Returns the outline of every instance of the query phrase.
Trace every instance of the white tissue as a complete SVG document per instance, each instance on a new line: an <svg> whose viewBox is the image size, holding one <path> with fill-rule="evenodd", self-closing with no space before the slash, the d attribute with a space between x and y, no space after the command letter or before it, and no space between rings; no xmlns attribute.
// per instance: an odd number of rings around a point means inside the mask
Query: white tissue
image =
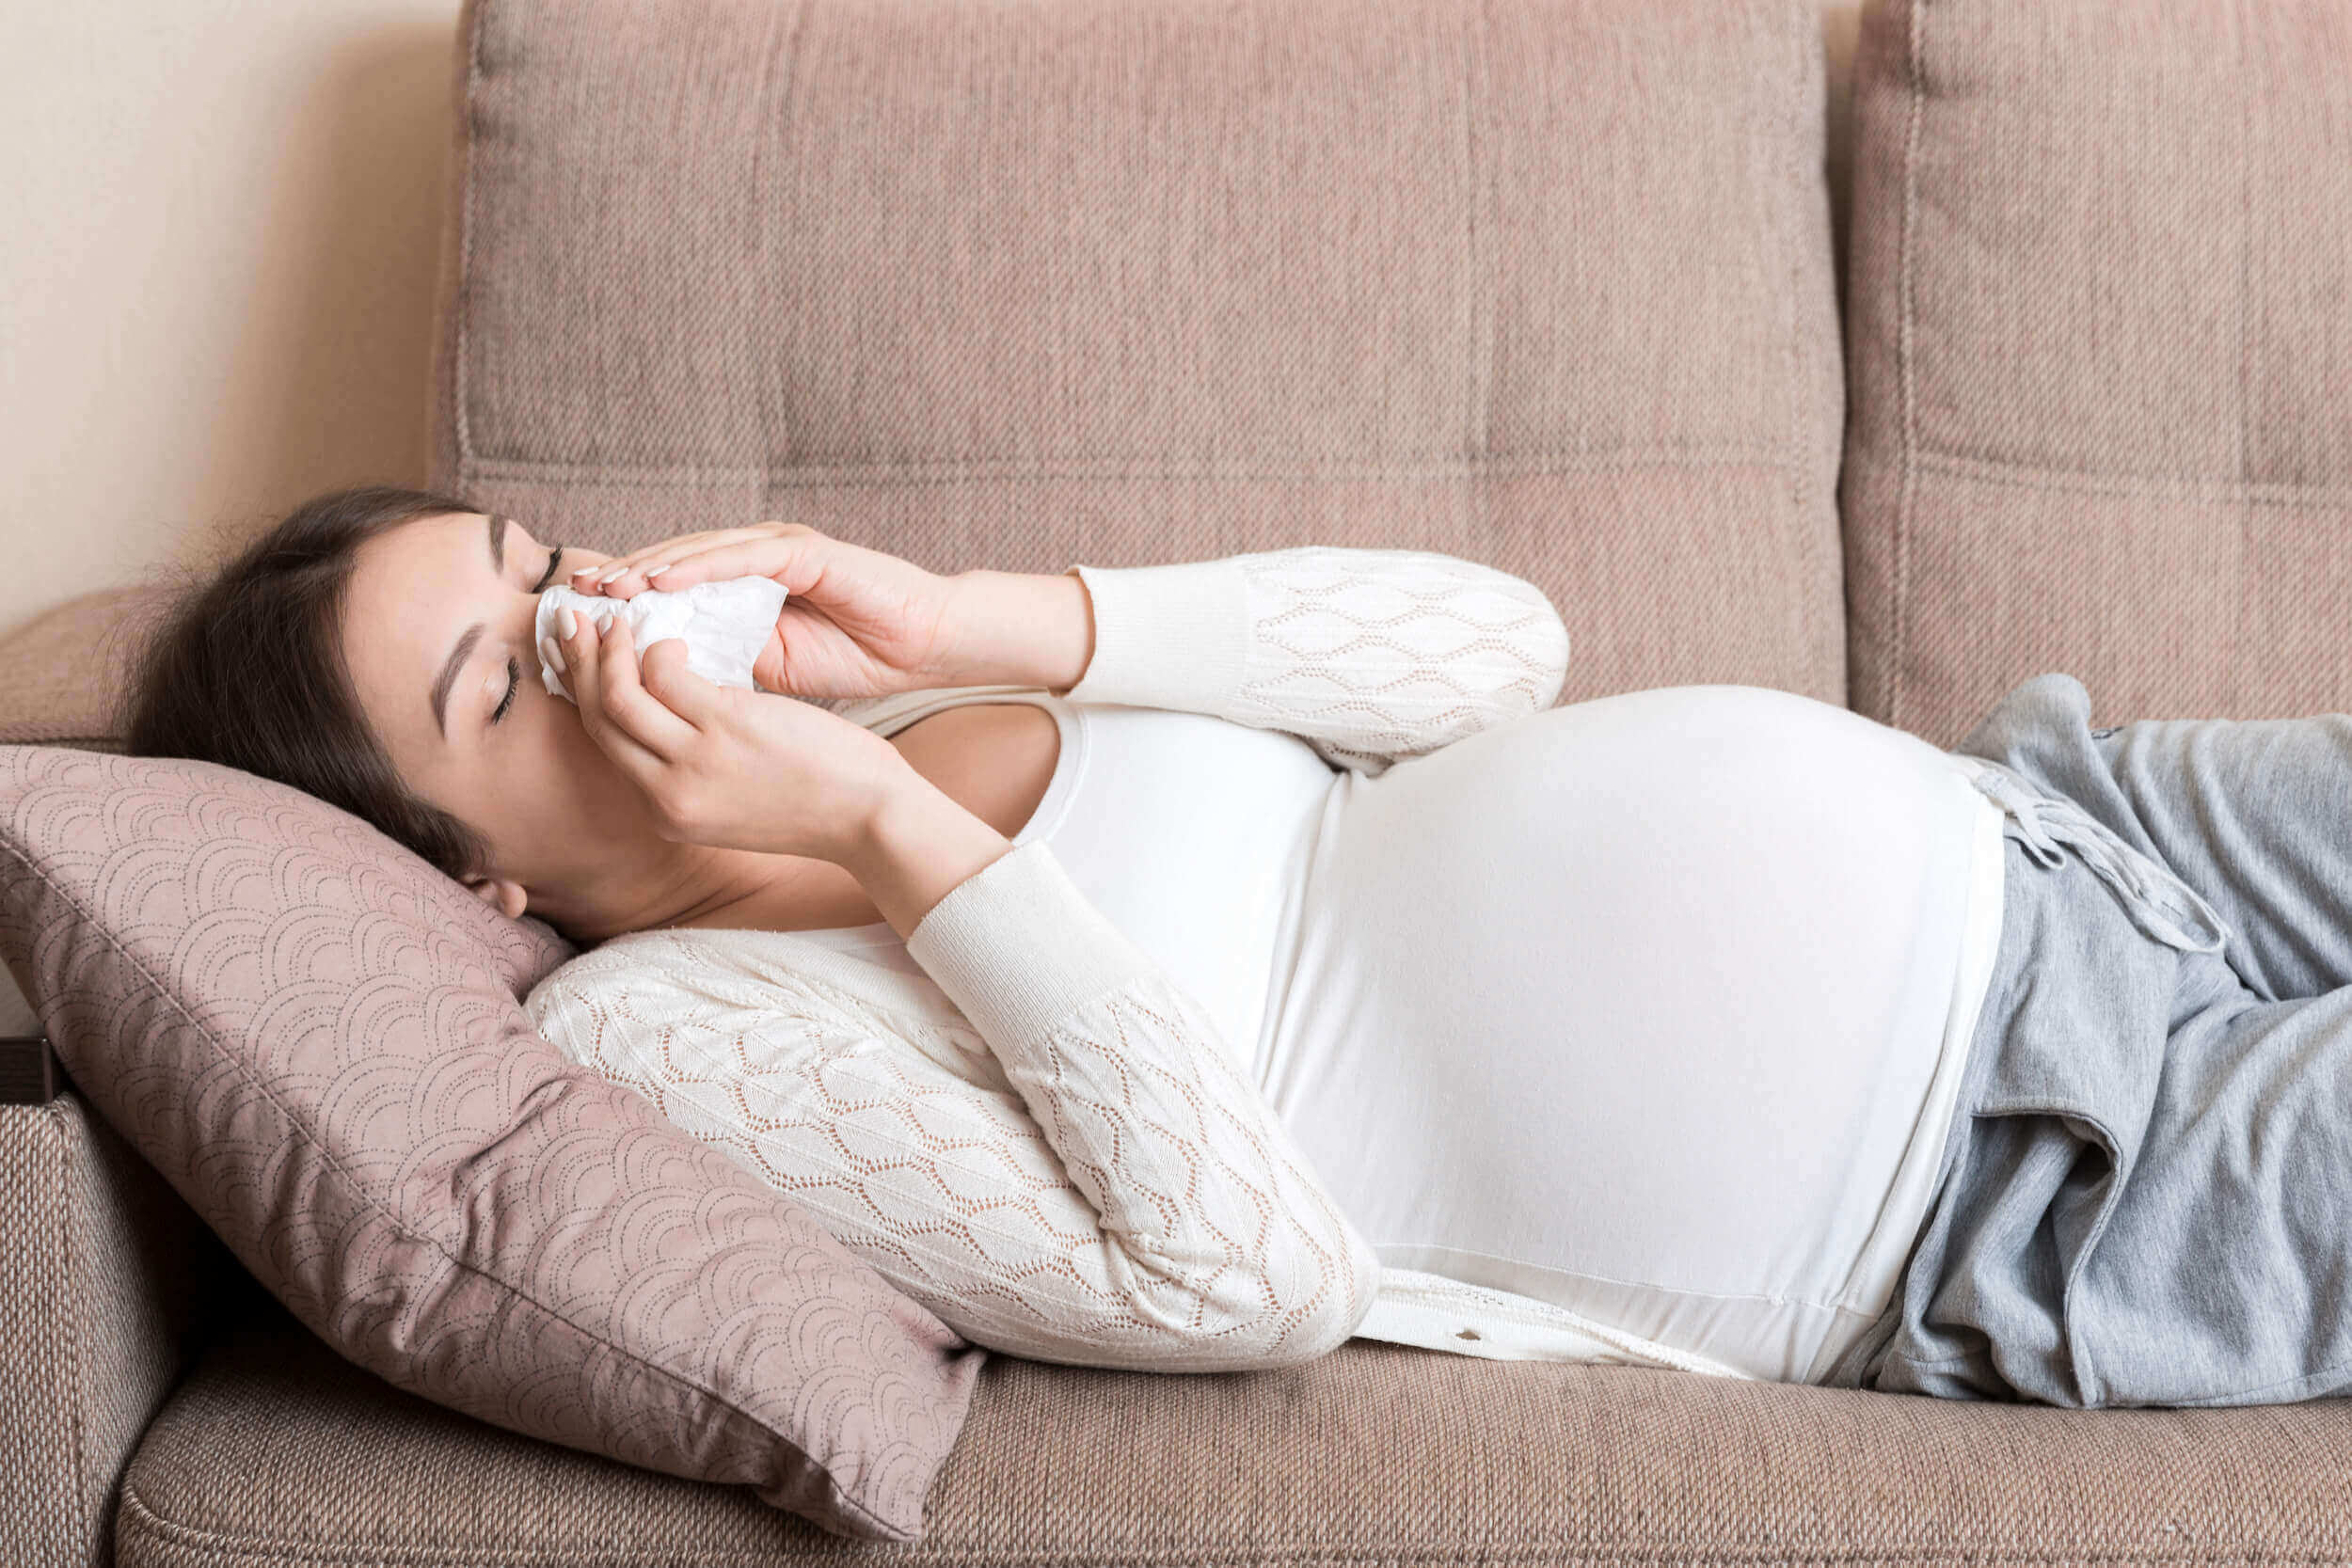
<svg viewBox="0 0 2352 1568"><path fill-rule="evenodd" d="M594 618L600 627L608 627L616 614L628 623L640 658L653 642L676 636L688 644L687 668L718 685L756 689L752 666L774 631L787 591L771 578L748 576L697 584L675 592L646 590L626 600L580 593L560 584L543 591L536 611L533 641L539 647L561 642L555 617L564 607ZM548 692L577 703L543 652L540 670Z"/></svg>

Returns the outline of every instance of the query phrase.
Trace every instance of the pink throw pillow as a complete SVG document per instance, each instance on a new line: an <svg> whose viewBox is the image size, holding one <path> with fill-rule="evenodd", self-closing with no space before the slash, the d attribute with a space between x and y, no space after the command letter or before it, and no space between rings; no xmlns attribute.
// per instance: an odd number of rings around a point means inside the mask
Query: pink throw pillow
<svg viewBox="0 0 2352 1568"><path fill-rule="evenodd" d="M572 1064L534 1034L518 998L574 950L540 922L510 922L361 820L292 788L215 765L40 746L0 746L0 955L32 1000L76 1086L200 1214L262 1285L337 1352L403 1389L511 1430L676 1476L753 1486L762 1499L846 1537L918 1541L927 1492L956 1440L985 1354L844 1248L809 1215L721 1151L673 1126L644 1098Z"/></svg>

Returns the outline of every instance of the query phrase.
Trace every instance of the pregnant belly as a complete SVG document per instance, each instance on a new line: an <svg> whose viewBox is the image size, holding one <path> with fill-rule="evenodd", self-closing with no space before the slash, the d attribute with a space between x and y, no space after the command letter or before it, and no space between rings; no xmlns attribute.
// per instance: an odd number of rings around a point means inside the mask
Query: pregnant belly
<svg viewBox="0 0 2352 1568"><path fill-rule="evenodd" d="M1951 996L1973 819L1969 789L1926 741L1816 700L1764 688L1700 685L1622 694L1543 711L1365 778L1343 779L1318 848L1267 1090L1343 1205L1392 1263L1596 1308L1612 1282L1712 1302L1749 1294L1832 1299L1847 1282L1916 1122Z"/></svg>

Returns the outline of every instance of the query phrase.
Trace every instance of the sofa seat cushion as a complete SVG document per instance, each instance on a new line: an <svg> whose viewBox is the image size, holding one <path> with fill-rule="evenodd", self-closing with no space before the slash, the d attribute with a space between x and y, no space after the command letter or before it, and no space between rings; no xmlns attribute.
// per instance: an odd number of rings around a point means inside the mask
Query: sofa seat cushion
<svg viewBox="0 0 2352 1568"><path fill-rule="evenodd" d="M996 1354L984 1367L962 1436L935 1481L920 1544L889 1547L890 1561L961 1563L1414 1562L1866 1560L1869 1562L2340 1560L2352 1552L2352 1402L2202 1409L2074 1410L1717 1379L1674 1370L1475 1359L1358 1339L1304 1366L1258 1372L1178 1375L1074 1368ZM134 1456L117 1519L122 1568L226 1564L659 1562L673 1566L871 1561L875 1549L761 1506L746 1490L679 1480L514 1434L405 1394L337 1356L258 1291L245 1323L211 1347Z"/></svg>

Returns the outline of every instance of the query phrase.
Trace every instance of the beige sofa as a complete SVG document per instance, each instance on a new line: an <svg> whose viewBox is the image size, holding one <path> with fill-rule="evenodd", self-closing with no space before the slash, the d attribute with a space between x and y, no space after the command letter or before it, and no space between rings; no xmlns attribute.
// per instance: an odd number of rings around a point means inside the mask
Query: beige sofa
<svg viewBox="0 0 2352 1568"><path fill-rule="evenodd" d="M611 549L717 519L794 515L946 567L1181 559L1314 539L1451 549L1531 576L1564 606L1577 647L1566 700L1686 680L1783 685L1950 744L2007 684L2045 668L2081 674L2109 723L2143 714L2315 712L2352 705L2337 584L2352 573L2340 525L2351 486L2352 32L2334 5L1891 0L1864 8L1552 1L1468 8L1243 6L1267 31L1217 34L1197 8L887 6L858 13L707 0L668 10L481 0L462 23L433 479ZM1304 1368L1168 1377L993 1359L914 1546L844 1542L744 1497L523 1438L404 1394L337 1357L257 1286L63 1077L39 1040L0 1046L0 1560L15 1564L950 1563L2352 1560L2352 1411L2338 1402L2229 1410L2057 1410L1430 1354L1359 1339ZM105 748L130 593L76 601L12 640L0 741ZM723 221L746 180L769 204L839 214L780 294L713 261L787 243ZM1226 453L1225 468L999 462L939 483L939 433L1002 459L1060 418L1105 452ZM1049 82L1063 139L993 145L923 113L1006 78ZM1071 358L1015 361L1002 385L917 375L906 343L1005 345L1004 323L1046 317ZM1202 235L1227 267L1046 284L1045 222L1092 223L1089 256L1168 258ZM632 272L640 320L597 314L615 277L534 239L584 220L551 193L582 192ZM986 157L1029 222L978 249L945 226L978 199L895 171L977 173ZM1193 325L1156 362L1101 357L1104 297ZM743 158L735 114L783 82L797 98L795 164ZM1265 72L1220 96L1176 73L1083 71L1153 49ZM1234 205L1138 206L1134 148ZM1382 245L1465 189L1464 251ZM1214 126L1327 158L1279 187ZM694 103L708 150L684 162L650 106ZM1375 274L1389 313L1316 314ZM661 348L643 381L583 332ZM789 347L756 367L732 360L749 321ZM1338 350L1378 330L1385 359L1356 382ZM1337 87L1402 58L1370 112ZM1380 207L1378 172L1403 161L1417 205ZM565 126L584 82L601 87L594 136ZM1321 43L1314 54L1216 49L1258 37ZM1042 38L1057 47L1009 62L983 45ZM924 287L872 287L882 255ZM1345 473L1281 465L1340 452Z"/></svg>

